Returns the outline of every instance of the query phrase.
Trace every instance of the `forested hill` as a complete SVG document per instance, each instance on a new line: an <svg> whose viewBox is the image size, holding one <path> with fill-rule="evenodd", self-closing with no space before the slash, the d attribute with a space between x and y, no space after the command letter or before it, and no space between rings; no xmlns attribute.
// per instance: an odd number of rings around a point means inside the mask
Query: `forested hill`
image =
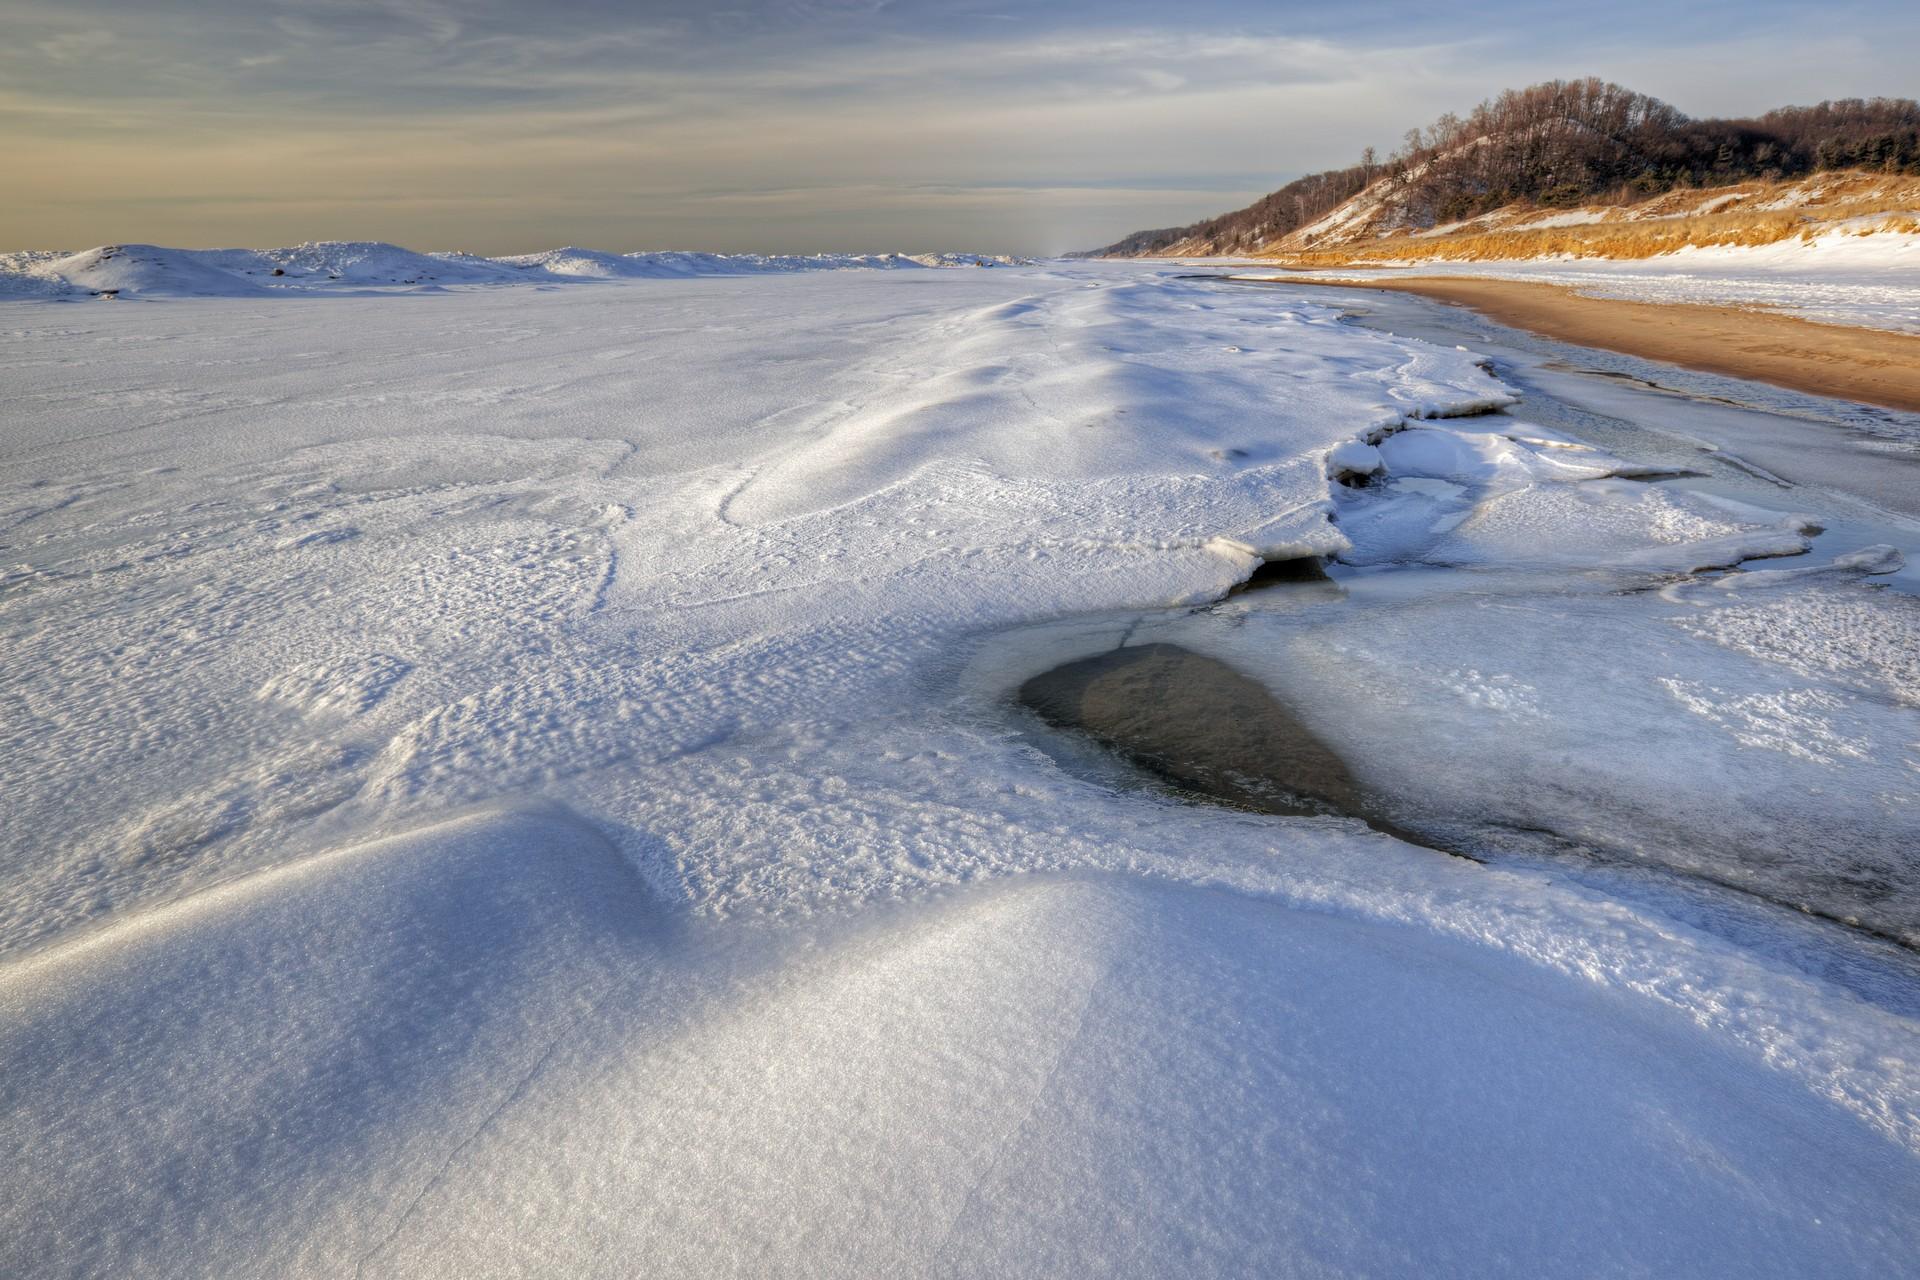
<svg viewBox="0 0 1920 1280"><path fill-rule="evenodd" d="M1290 236L1297 241L1360 219L1328 218L1365 192L1370 234L1457 222L1520 202L1553 209L1600 202L1629 205L1677 188L1722 186L1754 179L1791 179L1824 169L1864 169L1893 174L1920 174L1920 104L1911 99L1847 99L1779 109L1753 119L1690 119L1663 101L1592 78L1544 83L1499 94L1463 117L1447 114L1425 129L1410 129L1401 148L1381 161L1370 148L1357 165L1302 177L1241 210L1184 227L1139 232L1094 253L1105 256L1137 256L1169 251L1232 254L1271 249Z"/></svg>

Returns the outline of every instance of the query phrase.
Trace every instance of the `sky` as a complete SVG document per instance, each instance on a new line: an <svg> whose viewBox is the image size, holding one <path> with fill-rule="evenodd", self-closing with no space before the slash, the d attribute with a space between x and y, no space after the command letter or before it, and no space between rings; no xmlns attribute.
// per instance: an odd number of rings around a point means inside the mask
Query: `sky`
<svg viewBox="0 0 1920 1280"><path fill-rule="evenodd" d="M1408 129L1507 89L1550 78L1598 75L1665 99L1693 116L1736 115L1839 96L1920 96L1920 5L1656 2L1431 4L1386 0L1327 0L1315 4L1206 0L1010 3L976 0L714 0L0 0L0 251L138 241L197 247L361 238L501 255L573 244L611 250L1060 252L1233 209L1303 173L1352 163L1365 145L1389 152Z"/></svg>

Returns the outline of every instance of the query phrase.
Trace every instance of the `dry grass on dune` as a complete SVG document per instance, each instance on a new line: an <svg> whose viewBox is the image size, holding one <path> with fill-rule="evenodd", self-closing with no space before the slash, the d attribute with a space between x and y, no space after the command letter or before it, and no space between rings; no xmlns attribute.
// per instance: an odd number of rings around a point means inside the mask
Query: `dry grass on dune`
<svg viewBox="0 0 1920 1280"><path fill-rule="evenodd" d="M1349 266L1361 261L1486 261L1568 256L1641 260L1687 247L1760 246L1836 230L1920 232L1920 180L1833 183L1820 197L1782 208L1764 208L1773 192L1748 184L1739 189L1741 207L1691 214L1644 208L1604 211L1603 220L1573 225L1466 229L1446 235L1397 235L1322 249L1298 249L1262 255L1304 266ZM1707 190L1687 193L1698 204L1713 204L1726 193ZM1859 219L1857 227L1841 226Z"/></svg>

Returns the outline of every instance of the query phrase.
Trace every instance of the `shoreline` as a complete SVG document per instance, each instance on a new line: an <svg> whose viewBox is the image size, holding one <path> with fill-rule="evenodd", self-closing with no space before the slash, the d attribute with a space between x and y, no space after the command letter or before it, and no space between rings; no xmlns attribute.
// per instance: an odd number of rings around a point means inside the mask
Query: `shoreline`
<svg viewBox="0 0 1920 1280"><path fill-rule="evenodd" d="M1398 291L1472 309L1499 323L1552 339L1811 394L1920 414L1920 337L1891 331L1826 324L1785 314L1700 303L1657 303L1585 296L1563 285L1473 277L1424 276L1402 280L1343 280L1302 275L1269 282L1327 287Z"/></svg>

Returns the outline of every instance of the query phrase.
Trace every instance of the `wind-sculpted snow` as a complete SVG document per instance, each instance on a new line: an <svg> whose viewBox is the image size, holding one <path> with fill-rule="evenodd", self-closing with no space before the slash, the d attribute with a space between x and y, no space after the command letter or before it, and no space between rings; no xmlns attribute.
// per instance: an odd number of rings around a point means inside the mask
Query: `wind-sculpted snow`
<svg viewBox="0 0 1920 1280"><path fill-rule="evenodd" d="M39 294L49 296L101 294L232 297L258 296L265 292L259 283L247 277L256 268L240 267L234 256L137 244L102 247L70 255L17 254L0 261L0 299ZM272 268L255 263L260 275L270 275Z"/></svg>
<svg viewBox="0 0 1920 1280"><path fill-rule="evenodd" d="M1368 425L1486 400L1498 387L1470 358L1352 332L1321 307L1228 302L1204 287L1043 277L938 294L795 279L735 282L725 294L646 296L502 295L453 327L367 299L350 332L288 312L224 333L219 308L174 322L175 345L144 377L131 374L127 324L95 333L121 353L111 386L75 386L58 374L15 440L40 474L4 493L14 552L8 638L20 672L8 746L60 739L73 776L92 777L94 820L77 815L56 784L17 797L24 813L62 816L53 842L19 834L24 891L3 903L14 941L276 846L281 820L331 809L351 798L422 804L474 798L626 759L657 760L728 736L900 699L909 671L965 631L1067 611L1212 599L1250 571L1258 555L1338 552L1321 453ZM808 346L755 314L774 288L887 338L855 356ZM109 468L69 449L103 432L119 443ZM289 733L288 715L324 707L331 734ZM1412 363L1418 381L1383 389L1380 374ZM760 335L712 342L715 324ZM765 360L762 377L739 378L740 360Z"/></svg>
<svg viewBox="0 0 1920 1280"><path fill-rule="evenodd" d="M558 283L594 279L674 278L856 269L1006 267L1024 261L1003 256L947 253L778 255L663 252L619 254L570 247L531 255L489 258L463 253L422 253L379 242L312 242L289 248L192 250L141 244L104 246L78 253L27 252L0 254L0 301L38 298L117 297L291 296L365 289L431 291L446 286L521 284L536 280Z"/></svg>
<svg viewBox="0 0 1920 1280"><path fill-rule="evenodd" d="M617 254L570 247L534 254L486 260L559 277L625 278L675 278L696 276L758 274L824 270L1001 267L1033 264L1007 256L951 253L919 254L845 254L781 255L657 252Z"/></svg>
<svg viewBox="0 0 1920 1280"><path fill-rule="evenodd" d="M1769 920L1761 947L1552 864L1455 860L1333 818L1275 818L1178 802L1088 766L1014 716L1009 692L1047 667L1182 622L1221 630L1220 654L1288 698L1367 780L1447 818L1483 805L1595 840L1708 832L1688 873L1789 901L1826 850L1858 854L1855 883L1898 874L1908 677L1876 580L1899 567L1887 548L1739 589L1689 569L1810 546L1810 519L1622 478L1652 469L1537 424L1475 354L1359 329L1315 302L1128 268L761 272L748 278L617 279L619 263L571 249L530 267L431 259L528 283L408 300L365 293L402 260L321 246L280 266L354 284L324 306L185 297L166 306L7 307L0 461L0 1104L0 1269L47 1274L1381 1274L1884 1274L1907 1265L1920 1194L1920 1083L1905 962L1831 979L1814 925ZM1282 626L1223 596L1269 556L1340 556L1350 600L1300 599ZM1394 599L1393 584L1447 566L1585 584L1536 598ZM1911 877L1875 901L1871 926L1897 934L1914 903ZM1741 864L1739 845L1771 829L1784 847ZM600 285L548 289L567 261Z"/></svg>
<svg viewBox="0 0 1920 1280"><path fill-rule="evenodd" d="M1 1174L0 1264L10 1275L96 1275L103 1259L149 1257L153 1272L254 1274L345 1262L338 1246L367 1229L352 1208L371 1198L394 1203L449 1155L472 1116L504 1100L513 1073L534 1069L550 1042L588 1011L654 928L639 880L600 836L563 819L537 813L482 816L301 861L133 918L0 973L0 1092L12 1149L36 1157Z"/></svg>

